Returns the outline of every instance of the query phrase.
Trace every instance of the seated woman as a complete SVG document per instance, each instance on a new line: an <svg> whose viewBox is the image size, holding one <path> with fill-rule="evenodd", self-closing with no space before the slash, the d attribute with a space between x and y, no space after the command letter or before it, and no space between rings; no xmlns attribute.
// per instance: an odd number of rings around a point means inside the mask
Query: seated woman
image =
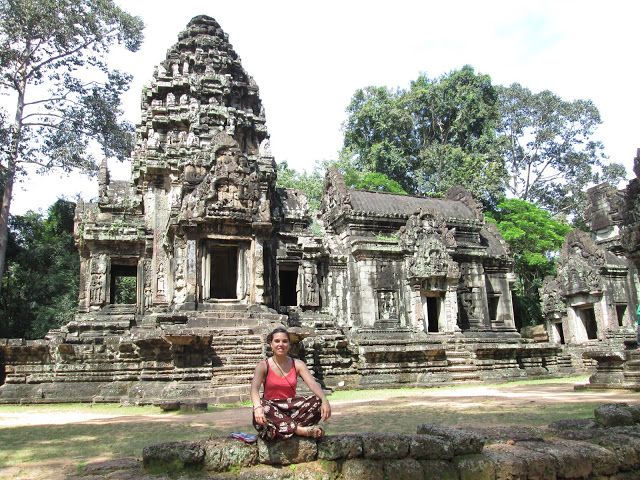
<svg viewBox="0 0 640 480"><path fill-rule="evenodd" d="M324 435L323 429L317 425L320 420L327 420L331 415L330 405L320 386L313 377L304 362L289 357L290 337L286 329L279 327L269 334L267 340L271 347L273 356L259 363L256 367L251 385L251 397L253 405L253 423L261 438L268 440L282 439L297 435L318 438ZM296 397L297 376L300 376L314 395ZM260 399L259 390L263 384L263 397Z"/></svg>

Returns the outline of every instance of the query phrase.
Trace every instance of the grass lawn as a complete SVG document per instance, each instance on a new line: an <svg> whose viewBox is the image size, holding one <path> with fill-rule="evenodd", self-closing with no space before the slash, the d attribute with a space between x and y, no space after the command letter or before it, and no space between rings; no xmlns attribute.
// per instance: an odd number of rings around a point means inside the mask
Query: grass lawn
<svg viewBox="0 0 640 480"><path fill-rule="evenodd" d="M586 377L512 382L492 385L482 384L435 388L421 388L339 391L330 396L334 414L326 426L328 434L368 431L412 433L419 423L436 423L488 427L495 425L510 425L540 427L559 419L592 417L594 407L606 401L619 401L617 391L612 400L603 399L602 392L573 393L571 385L585 381ZM207 413L193 414L161 413L157 407L123 407L112 404L63 404L65 405L0 406L0 421L9 417L26 418L35 414L51 416L52 420L65 415L78 415L80 420L61 424L52 424L20 425L0 427L0 478L32 478L19 476L3 477L2 468L43 464L54 464L63 460L67 468L81 468L85 464L98 458L140 457L144 446L155 443L205 438L209 436L225 435L234 430L252 431L249 409L239 405L214 407ZM109 418L81 419L87 413Z"/></svg>

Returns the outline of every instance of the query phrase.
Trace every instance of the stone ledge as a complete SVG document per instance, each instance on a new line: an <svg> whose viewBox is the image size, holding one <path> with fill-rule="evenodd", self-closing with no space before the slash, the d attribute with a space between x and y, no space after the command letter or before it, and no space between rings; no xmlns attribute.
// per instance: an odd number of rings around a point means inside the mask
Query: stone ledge
<svg viewBox="0 0 640 480"><path fill-rule="evenodd" d="M640 469L640 424L606 427L592 420L554 422L548 430L557 436L550 438L516 435L506 440L491 438L491 443L485 446L485 438L476 432L447 426L429 424L419 425L417 434L366 433L328 436L319 440L296 437L283 441L267 443L260 440L252 446L229 438L213 438L201 441L165 443L146 447L143 453L143 463L148 472L179 473L185 471L202 478L237 479L318 479L399 480L428 479L482 480L538 478L593 478L604 479L633 478ZM616 416L615 408L626 409L624 404L597 407Z"/></svg>

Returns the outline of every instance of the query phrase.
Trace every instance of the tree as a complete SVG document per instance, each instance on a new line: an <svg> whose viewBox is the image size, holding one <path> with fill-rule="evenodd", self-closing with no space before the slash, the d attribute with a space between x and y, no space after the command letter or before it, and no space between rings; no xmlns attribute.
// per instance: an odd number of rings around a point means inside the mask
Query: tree
<svg viewBox="0 0 640 480"><path fill-rule="evenodd" d="M322 168L317 165L310 174L305 172L301 173L289 167L287 162L284 161L277 164L277 186L283 188L290 188L299 190L306 194L309 204L309 208L311 212L315 212L319 210L323 191L324 175Z"/></svg>
<svg viewBox="0 0 640 480"><path fill-rule="evenodd" d="M21 216L12 216L7 255L7 270L3 280L3 287L0 293L0 336L15 337L40 338L49 330L60 326L72 320L77 308L79 259L73 236L75 203L59 200L48 209L47 217L31 211Z"/></svg>
<svg viewBox="0 0 640 480"><path fill-rule="evenodd" d="M400 184L407 192L440 196L455 184L462 185L489 206L495 205L503 195L506 177L499 139L496 134L499 117L497 94L489 76L475 73L472 67L466 66L434 80L422 75L405 90L393 91L383 87L370 87L356 91L347 109L348 117L344 125L345 135L342 157L350 158L358 168L383 173Z"/></svg>
<svg viewBox="0 0 640 480"><path fill-rule="evenodd" d="M547 90L534 94L530 90L516 83L508 87L499 87L501 119L499 131L505 140L505 159L509 174L508 190L514 197L536 203L554 213L560 213L580 219L585 201L585 191L588 185L608 180L615 185L627 175L621 164L605 164L604 149L602 143L593 139L595 130L601 122L598 110L591 100L566 101Z"/></svg>
<svg viewBox="0 0 640 480"><path fill-rule="evenodd" d="M120 94L128 88L130 76L108 68L106 56L113 46L120 44L132 51L137 50L142 42L143 22L116 6L113 0L0 0L0 92L15 97L15 108L6 158L2 158L3 194L0 210L0 277L4 270L13 186L19 175L26 174L28 165L36 166L41 172L56 168L66 171L77 168L90 173L97 171L97 163L89 148L90 140L98 141L104 155L124 159L130 152L132 145L131 125L121 121Z"/></svg>
<svg viewBox="0 0 640 480"><path fill-rule="evenodd" d="M542 321L538 291L545 276L553 274L555 268L554 259L571 227L567 224L557 220L547 211L529 202L518 199L510 199L501 201L494 212L487 219L496 223L498 229L510 247L515 263L514 268L518 278L514 292L514 305L517 311L517 316L522 326L538 324Z"/></svg>

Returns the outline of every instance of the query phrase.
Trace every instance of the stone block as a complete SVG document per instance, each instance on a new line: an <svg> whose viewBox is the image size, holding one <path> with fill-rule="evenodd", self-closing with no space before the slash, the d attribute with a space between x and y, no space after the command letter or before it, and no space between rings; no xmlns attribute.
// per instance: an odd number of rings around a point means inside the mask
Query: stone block
<svg viewBox="0 0 640 480"><path fill-rule="evenodd" d="M400 459L408 456L409 452L410 436L395 434L373 433L367 433L362 435L363 448L364 458L375 459Z"/></svg>
<svg viewBox="0 0 640 480"><path fill-rule="evenodd" d="M288 439L271 442L266 442L262 440L258 440L258 457L260 463L275 465L285 465L309 462L314 461L317 456L317 445L315 440L307 438L295 436Z"/></svg>
<svg viewBox="0 0 640 480"><path fill-rule="evenodd" d="M321 439L317 442L318 450L318 459L331 460L354 458L361 457L363 454L363 445L361 435L335 435L333 436L327 436Z"/></svg>
<svg viewBox="0 0 640 480"><path fill-rule="evenodd" d="M409 456L416 459L425 460L450 460L454 455L454 449L452 444L450 441L440 437L425 434L423 435L413 435L410 439L410 449Z"/></svg>
<svg viewBox="0 0 640 480"><path fill-rule="evenodd" d="M341 478L344 480L384 480L384 469L382 461L363 458L365 459L348 459L343 462L341 466Z"/></svg>
<svg viewBox="0 0 640 480"><path fill-rule="evenodd" d="M424 460L419 462L421 463L423 470L424 480L459 480L458 470L454 464L448 461L440 460Z"/></svg>
<svg viewBox="0 0 640 480"><path fill-rule="evenodd" d="M494 464L495 468L495 480L527 480L528 476L528 468L526 460L522 456L518 455L516 450L509 445L501 444L495 444L484 447L483 455L487 456Z"/></svg>
<svg viewBox="0 0 640 480"><path fill-rule="evenodd" d="M158 444L148 446L143 449L143 464L145 468L155 471L176 472L183 470L190 470L202 468L205 456L205 451L200 442L170 442L166 443Z"/></svg>
<svg viewBox="0 0 640 480"><path fill-rule="evenodd" d="M417 427L417 434L426 434L442 438L452 443L454 451L454 455L464 455L477 453L481 453L484 446L484 439L480 436L474 433L453 427L444 426L435 424L422 424Z"/></svg>
<svg viewBox="0 0 640 480"><path fill-rule="evenodd" d="M402 459L384 461L384 473L386 479L401 480L424 480L424 475L422 465L416 459L410 458L406 458Z"/></svg>
<svg viewBox="0 0 640 480"><path fill-rule="evenodd" d="M208 402L180 402L179 407L180 411L189 413L202 412L206 412L208 408Z"/></svg>
<svg viewBox="0 0 640 480"><path fill-rule="evenodd" d="M495 466L492 460L488 457L481 454L472 454L468 455L464 455L454 458L453 462L457 468L460 480L494 480L495 476Z"/></svg>
<svg viewBox="0 0 640 480"><path fill-rule="evenodd" d="M312 462L301 464L294 464L285 466L279 465L259 465L242 470L232 477L236 480L281 480L285 479L306 480L332 480L336 478L338 474L337 464L334 462L322 461L324 462ZM212 477L216 480L217 476Z"/></svg>
<svg viewBox="0 0 640 480"><path fill-rule="evenodd" d="M632 415L635 423L640 423L640 405L634 404L636 405L630 405L628 406L628 410Z"/></svg>
<svg viewBox="0 0 640 480"><path fill-rule="evenodd" d="M567 440L562 440L555 443L573 450L589 460L592 465L593 475L610 475L616 473L618 469L617 457L613 452L601 446L586 442Z"/></svg>
<svg viewBox="0 0 640 480"><path fill-rule="evenodd" d="M226 471L232 469L247 467L252 466L258 463L258 446L255 444L247 444L231 438L215 438L207 441L203 444L205 455L204 465L206 470L216 472Z"/></svg>
<svg viewBox="0 0 640 480"><path fill-rule="evenodd" d="M628 409L628 404L622 403L611 403L598 406L594 411L595 421L600 425L607 427L632 425L635 424L634 414Z"/></svg>
<svg viewBox="0 0 640 480"><path fill-rule="evenodd" d="M237 476L237 480L281 480L294 479L294 473L290 468L281 466L258 465L250 468L241 470Z"/></svg>
<svg viewBox="0 0 640 480"><path fill-rule="evenodd" d="M585 452L569 446L565 443L553 442L522 442L520 445L526 444L526 448L541 453L544 457L552 459L554 463L554 468L558 478L588 478L591 474L593 470L592 462Z"/></svg>
<svg viewBox="0 0 640 480"><path fill-rule="evenodd" d="M616 457L617 464L621 470L628 470L640 467L640 439L630 436L604 430L601 435L593 438L591 442L601 446L612 452Z"/></svg>

